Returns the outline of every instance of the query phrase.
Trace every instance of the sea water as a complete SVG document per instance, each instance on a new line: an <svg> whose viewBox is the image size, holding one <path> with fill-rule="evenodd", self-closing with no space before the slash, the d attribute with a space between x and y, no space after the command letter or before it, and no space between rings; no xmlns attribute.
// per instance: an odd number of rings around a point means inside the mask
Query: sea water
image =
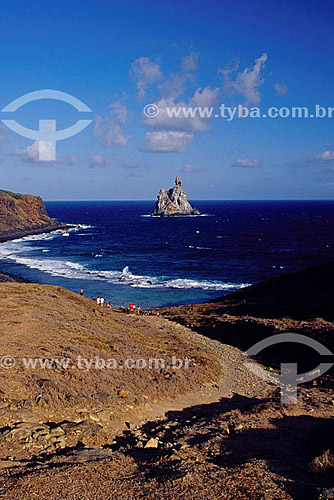
<svg viewBox="0 0 334 500"><path fill-rule="evenodd" d="M243 201L195 201L191 203L202 212L204 216L170 218L150 217L154 205L153 201L123 202L47 202L46 206L50 216L75 227L64 231L32 236L0 244L0 269L39 283L54 284L64 286L76 292L82 287L86 296L93 298L100 295L114 306L127 305L132 301L144 308L202 302L266 279L327 261L334 256L334 202L330 201Z"/></svg>

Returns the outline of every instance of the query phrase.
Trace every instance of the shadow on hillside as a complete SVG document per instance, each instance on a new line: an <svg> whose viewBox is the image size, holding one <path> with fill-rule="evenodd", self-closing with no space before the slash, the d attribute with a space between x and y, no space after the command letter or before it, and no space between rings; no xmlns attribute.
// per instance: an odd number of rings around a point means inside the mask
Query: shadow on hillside
<svg viewBox="0 0 334 500"><path fill-rule="evenodd" d="M285 490L295 499L312 500L319 498L319 489L334 487L334 464L333 459L326 458L326 450L334 451L334 420L326 418L319 418L308 415L285 415L281 413L281 404L236 395L231 399L223 398L219 402L187 408L182 411L170 411L166 415L168 421L148 422L141 429L151 438L163 433L160 439L165 443L177 443L181 437L186 438L189 447L205 449L207 461L233 473L233 469L251 463L253 467L264 467L253 463L257 460L265 462L271 472L283 477ZM154 479L161 481L182 477L181 463L173 460L160 462L174 452L163 448L152 450L139 450L132 447L128 452L135 460L147 479ZM254 428L245 429L245 423L251 420ZM242 426L238 428L238 422L241 417ZM265 420L260 414L265 411ZM265 422L269 419L269 425ZM224 426L228 433L224 432ZM181 448L177 445L176 450ZM173 426L169 427L170 422Z"/></svg>
<svg viewBox="0 0 334 500"><path fill-rule="evenodd" d="M221 321L221 317L218 315L199 313L193 320L193 324L191 324L191 310L183 315L182 311L177 311L173 316L166 314L167 318L178 323L190 327L194 331L212 339L238 348L245 352L257 343L278 333L273 324L265 324L257 322L256 319L242 318L236 318L232 321ZM258 361L266 366L279 369L281 363L293 362L298 364L298 372L301 373L312 370L321 362L331 362L332 358L327 360L311 347L297 343L290 343L288 349L286 343L277 344L262 350L256 358ZM297 333L313 338L321 343L332 352L334 352L334 327L324 332L308 329L304 330L298 330ZM284 331L289 332L295 331L287 327ZM334 368L329 372L334 376Z"/></svg>
<svg viewBox="0 0 334 500"><path fill-rule="evenodd" d="M334 312L331 300L334 274L334 260L324 264L315 266L292 273L282 273L282 275L239 290L235 292L213 300L208 303L224 306L226 313L238 316L249 315L264 318L277 318L290 317L297 320L307 320L320 317L328 321L334 321Z"/></svg>
<svg viewBox="0 0 334 500"><path fill-rule="evenodd" d="M170 482L181 478L197 470L196 478L200 478L202 474L215 474L211 479L221 485L223 499L226 477L233 488L243 488L244 481L249 482L261 478L260 490L262 495L250 498L281 498L272 494L271 486L273 482L295 500L315 500L321 498L333 498L329 496L319 496L320 491L334 486L334 460L327 450L334 451L334 419L315 417L305 413L300 407L283 407L277 402L246 397L235 394L232 398L223 398L218 402L185 408L181 411L168 411L165 419L146 423L139 429L129 429L118 437L115 444L104 447L106 452L118 452L131 457L137 464L137 477L146 482L155 481L163 487L170 487ZM68 460L55 463L45 463L46 468L57 469L77 462L77 450L64 450L59 457L67 455ZM144 441L159 437L159 448L138 448L138 432L145 436ZM87 461L106 460L106 467L109 459L101 450L82 450L90 455ZM12 478L27 476L35 472L33 464L31 468L12 470ZM200 456L200 464L195 460Z"/></svg>

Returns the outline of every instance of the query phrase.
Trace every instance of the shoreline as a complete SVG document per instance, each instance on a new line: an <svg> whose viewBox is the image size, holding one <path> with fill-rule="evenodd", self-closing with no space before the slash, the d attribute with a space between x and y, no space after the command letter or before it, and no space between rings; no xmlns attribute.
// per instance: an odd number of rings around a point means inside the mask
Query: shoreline
<svg viewBox="0 0 334 500"><path fill-rule="evenodd" d="M62 223L58 223L53 225L47 225L33 229L27 230L20 230L4 232L0 232L0 243L4 243L10 241L22 238L26 236L36 235L46 233L50 233L57 230L62 229L69 229L74 226ZM32 283L31 281L20 276L5 272L0 269L0 283L10 282L25 283Z"/></svg>
<svg viewBox="0 0 334 500"><path fill-rule="evenodd" d="M0 283L4 283L8 282L13 283L30 283L32 282L28 280L18 276L6 272L0 271Z"/></svg>
<svg viewBox="0 0 334 500"><path fill-rule="evenodd" d="M58 223L53 225L47 225L34 228L36 229L21 230L2 232L0 234L0 243L2 243L13 240L22 238L26 236L36 235L46 233L50 233L57 230L62 229L69 229L75 226L69 225L62 223Z"/></svg>

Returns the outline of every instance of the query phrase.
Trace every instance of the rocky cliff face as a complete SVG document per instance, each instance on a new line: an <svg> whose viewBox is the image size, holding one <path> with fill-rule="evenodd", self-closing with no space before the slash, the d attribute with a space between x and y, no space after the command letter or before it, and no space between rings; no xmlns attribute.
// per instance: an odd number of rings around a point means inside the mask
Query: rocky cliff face
<svg viewBox="0 0 334 500"><path fill-rule="evenodd" d="M0 241L17 235L17 237L36 232L55 229L63 225L48 216L43 201L39 196L25 195L0 190Z"/></svg>
<svg viewBox="0 0 334 500"><path fill-rule="evenodd" d="M191 206L187 199L187 195L183 189L180 177L176 176L175 183L174 187L167 190L163 188L160 190L154 211L153 210L152 215L157 216L178 216L201 215L200 211L197 210Z"/></svg>

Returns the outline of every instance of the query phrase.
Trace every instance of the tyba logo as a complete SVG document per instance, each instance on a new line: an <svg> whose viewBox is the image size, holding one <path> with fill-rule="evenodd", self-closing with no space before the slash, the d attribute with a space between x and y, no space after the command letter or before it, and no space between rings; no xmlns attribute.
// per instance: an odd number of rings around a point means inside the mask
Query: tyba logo
<svg viewBox="0 0 334 500"><path fill-rule="evenodd" d="M51 161L56 159L56 142L74 136L80 132L90 124L93 120L79 120L73 125L65 129L60 130L56 130L56 120L51 119L45 120L39 120L39 130L33 130L20 125L16 120L1 120L9 129L24 137L37 141L39 146L39 161ZM2 109L2 112L15 112L23 105L30 102L43 99L51 99L65 102L71 105L80 112L91 112L91 109L78 99L66 93L60 91L45 89L26 94L16 99Z"/></svg>
<svg viewBox="0 0 334 500"><path fill-rule="evenodd" d="M248 362L244 365L251 371L261 378L265 380L279 384L281 388L281 403L286 404L293 404L297 403L297 385L313 380L323 374L331 368L334 364L329 362L320 363L317 367L310 371L302 374L297 374L297 363L281 363L280 368L280 375L270 373L254 362ZM323 356L333 356L332 352L319 342L313 339L300 334L290 333L279 334L274 335L259 342L246 351L246 355L255 356L264 349L275 344L286 343L298 343L310 347Z"/></svg>

